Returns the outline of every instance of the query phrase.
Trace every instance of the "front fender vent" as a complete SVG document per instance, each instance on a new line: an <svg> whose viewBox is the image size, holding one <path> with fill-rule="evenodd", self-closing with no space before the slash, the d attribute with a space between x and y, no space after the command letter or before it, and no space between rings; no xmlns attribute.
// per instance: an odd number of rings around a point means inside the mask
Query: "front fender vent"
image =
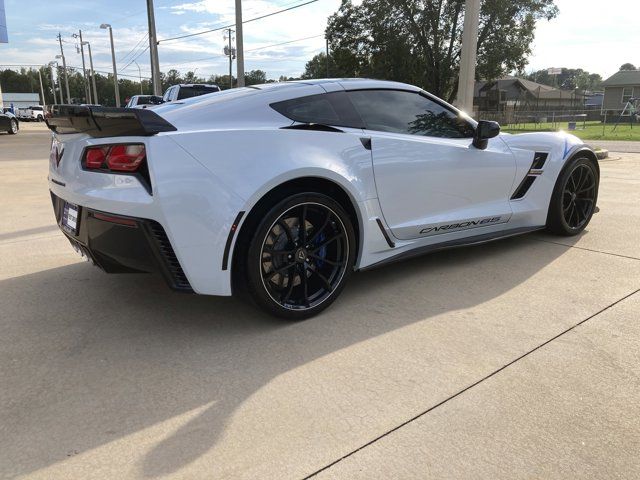
<svg viewBox="0 0 640 480"><path fill-rule="evenodd" d="M532 164L527 174L521 182L511 197L511 200L517 200L523 198L534 182L536 178L541 175L549 153L543 152L535 152Z"/></svg>

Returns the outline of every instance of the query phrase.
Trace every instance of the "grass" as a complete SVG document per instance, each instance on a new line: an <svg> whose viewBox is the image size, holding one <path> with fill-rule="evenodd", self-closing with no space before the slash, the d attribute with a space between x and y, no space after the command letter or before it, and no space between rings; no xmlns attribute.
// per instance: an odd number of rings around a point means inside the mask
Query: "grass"
<svg viewBox="0 0 640 480"><path fill-rule="evenodd" d="M624 124L619 124L614 132L614 124L608 124L604 125L598 121L586 122L584 129L582 123L578 121L576 130L572 131L568 131L568 123L565 121L556 123L554 129L554 124L550 123L540 123L536 124L532 123L514 125L510 124L502 126L501 130L508 133L539 132L566 131L584 140L597 140L640 141L640 124L636 123L631 127L628 123Z"/></svg>

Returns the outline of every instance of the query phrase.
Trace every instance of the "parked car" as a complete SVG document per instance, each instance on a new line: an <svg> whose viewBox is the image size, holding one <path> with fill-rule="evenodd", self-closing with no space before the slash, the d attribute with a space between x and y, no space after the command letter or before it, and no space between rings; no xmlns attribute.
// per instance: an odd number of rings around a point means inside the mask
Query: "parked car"
<svg viewBox="0 0 640 480"><path fill-rule="evenodd" d="M20 120L25 121L36 121L40 122L44 120L45 114L43 106L30 106L26 108L18 108L17 112L17 116Z"/></svg>
<svg viewBox="0 0 640 480"><path fill-rule="evenodd" d="M214 84L179 84L170 87L166 90L163 96L163 102L169 102L186 99L193 97L218 92L220 92L220 87Z"/></svg>
<svg viewBox="0 0 640 480"><path fill-rule="evenodd" d="M128 108L147 108L148 106L157 105L164 103L163 98L159 96L151 95L135 95L130 98L125 107Z"/></svg>
<svg viewBox="0 0 640 480"><path fill-rule="evenodd" d="M395 82L359 79L327 79L252 86L144 109L86 108L55 106L48 124L53 133L49 187L58 224L73 246L108 272L160 271L173 289L212 295L225 295L245 291L267 312L296 321L319 313L337 298L351 273L446 248L471 245L543 229L558 235L572 236L584 231L596 209L600 170L594 152L577 137L563 132L501 135L497 122L474 120L442 100L414 86Z"/></svg>
<svg viewBox="0 0 640 480"><path fill-rule="evenodd" d="M5 131L10 134L17 134L19 130L19 121L17 117L8 109L3 109L3 111L0 115L0 131Z"/></svg>

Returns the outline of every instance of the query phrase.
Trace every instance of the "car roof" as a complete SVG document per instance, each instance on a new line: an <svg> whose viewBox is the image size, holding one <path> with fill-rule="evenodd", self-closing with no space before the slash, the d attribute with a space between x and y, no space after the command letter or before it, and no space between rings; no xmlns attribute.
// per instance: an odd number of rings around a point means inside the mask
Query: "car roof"
<svg viewBox="0 0 640 480"><path fill-rule="evenodd" d="M198 83L196 84L178 84L178 86L183 87L212 87L219 88L218 85L214 84L208 84Z"/></svg>
<svg viewBox="0 0 640 480"><path fill-rule="evenodd" d="M274 84L283 88L292 87L296 85L312 85L319 86L328 91L337 89L335 87L339 86L338 89L351 90L374 89L389 89L398 90L421 91L420 87L404 83L392 81L361 78L325 78L321 79L316 79L298 80L258 85L251 87L262 89L274 88Z"/></svg>

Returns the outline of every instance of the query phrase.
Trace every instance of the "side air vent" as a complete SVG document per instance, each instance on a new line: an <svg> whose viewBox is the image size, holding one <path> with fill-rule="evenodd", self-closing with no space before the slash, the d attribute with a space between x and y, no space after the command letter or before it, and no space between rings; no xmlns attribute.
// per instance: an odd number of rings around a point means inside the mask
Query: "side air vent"
<svg viewBox="0 0 640 480"><path fill-rule="evenodd" d="M547 159L548 155L548 153L542 152L537 152L534 154L534 158L531 170L538 170L542 169Z"/></svg>
<svg viewBox="0 0 640 480"><path fill-rule="evenodd" d="M537 176L533 176L527 175L523 180L512 196L510 200L516 200L522 198L526 193L534 182L536 177Z"/></svg>
<svg viewBox="0 0 640 480"><path fill-rule="evenodd" d="M510 200L517 200L523 198L534 182L537 176L540 176L543 172L543 168L546 162L548 155L546 152L535 152L532 164L527 174L513 194Z"/></svg>
<svg viewBox="0 0 640 480"><path fill-rule="evenodd" d="M191 286L180 264L163 227L157 222L149 220L147 223L149 230L162 259L163 259L164 265L171 280L172 285L176 290L187 291L192 291Z"/></svg>

